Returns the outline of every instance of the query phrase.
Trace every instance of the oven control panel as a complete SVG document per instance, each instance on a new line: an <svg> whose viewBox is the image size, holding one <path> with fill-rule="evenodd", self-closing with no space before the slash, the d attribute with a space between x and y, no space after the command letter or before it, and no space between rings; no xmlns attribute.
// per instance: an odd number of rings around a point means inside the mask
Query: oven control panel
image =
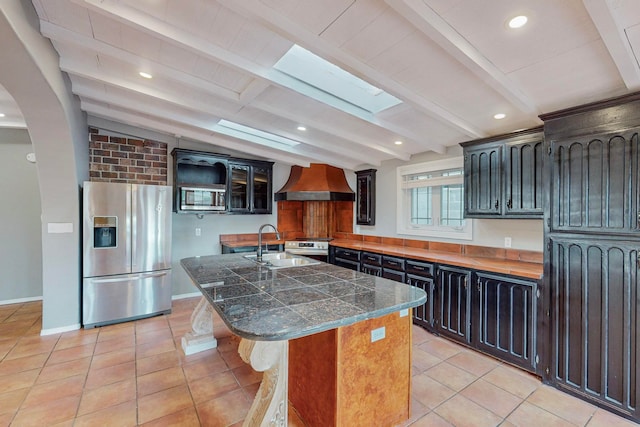
<svg viewBox="0 0 640 427"><path fill-rule="evenodd" d="M328 250L329 243L326 241L285 241L285 250L290 249L301 249L322 250Z"/></svg>

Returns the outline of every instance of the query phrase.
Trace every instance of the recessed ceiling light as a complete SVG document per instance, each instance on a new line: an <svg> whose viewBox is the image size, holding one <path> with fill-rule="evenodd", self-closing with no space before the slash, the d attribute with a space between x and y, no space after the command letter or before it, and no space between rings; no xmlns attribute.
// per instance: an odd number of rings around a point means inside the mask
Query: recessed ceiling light
<svg viewBox="0 0 640 427"><path fill-rule="evenodd" d="M403 143L403 141L398 140L393 143L396 145L402 145Z"/></svg>
<svg viewBox="0 0 640 427"><path fill-rule="evenodd" d="M0 118L3 117L5 117L5 114L4 113L0 113Z"/></svg>
<svg viewBox="0 0 640 427"><path fill-rule="evenodd" d="M140 73L139 71L139 75L144 78L149 79L151 79L153 76L149 73L141 71Z"/></svg>
<svg viewBox="0 0 640 427"><path fill-rule="evenodd" d="M527 16L521 15L514 17L508 22L508 26L513 29L519 28L523 27L526 24L528 20Z"/></svg>
<svg viewBox="0 0 640 427"><path fill-rule="evenodd" d="M298 125L297 130L301 131L305 131L308 129L304 126L299 126Z"/></svg>
<svg viewBox="0 0 640 427"><path fill-rule="evenodd" d="M506 116L506 114L502 113L498 113L493 116L494 118L495 119L500 120L505 118Z"/></svg>

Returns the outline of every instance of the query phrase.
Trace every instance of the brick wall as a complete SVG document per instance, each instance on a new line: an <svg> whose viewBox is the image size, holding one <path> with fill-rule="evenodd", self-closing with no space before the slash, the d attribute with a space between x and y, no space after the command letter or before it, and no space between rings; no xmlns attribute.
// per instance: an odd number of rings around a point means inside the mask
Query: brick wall
<svg viewBox="0 0 640 427"><path fill-rule="evenodd" d="M89 128L90 145L89 149L90 163L89 173L91 181L122 182L144 184L167 185L167 144L155 141L105 135L101 135L98 128Z"/></svg>

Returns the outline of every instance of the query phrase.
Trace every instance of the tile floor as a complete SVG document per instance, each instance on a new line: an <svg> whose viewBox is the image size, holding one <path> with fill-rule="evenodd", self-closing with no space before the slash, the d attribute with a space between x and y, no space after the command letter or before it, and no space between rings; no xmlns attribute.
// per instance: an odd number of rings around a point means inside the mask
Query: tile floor
<svg viewBox="0 0 640 427"><path fill-rule="evenodd" d="M122 324L41 337L41 303L29 303L0 306L0 426L241 426L262 378L240 359L237 352L238 341L217 318L215 332L219 345L217 349L189 356L182 354L179 338L190 329L190 315L199 298L174 301L172 314ZM403 426L566 426L611 427L636 425L624 419L544 385L536 378L495 360L428 333L414 325L412 416ZM290 426L302 426L300 420L290 413Z"/></svg>

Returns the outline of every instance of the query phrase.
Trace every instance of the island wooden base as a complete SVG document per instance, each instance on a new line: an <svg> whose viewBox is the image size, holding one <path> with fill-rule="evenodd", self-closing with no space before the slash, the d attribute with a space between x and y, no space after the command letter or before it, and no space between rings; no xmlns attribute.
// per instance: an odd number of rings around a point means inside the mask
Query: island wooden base
<svg viewBox="0 0 640 427"><path fill-rule="evenodd" d="M397 313L289 341L289 401L308 427L347 426L393 426L409 418L411 398L411 311L403 316ZM372 330L374 338L379 337L384 326L384 337L372 343Z"/></svg>

